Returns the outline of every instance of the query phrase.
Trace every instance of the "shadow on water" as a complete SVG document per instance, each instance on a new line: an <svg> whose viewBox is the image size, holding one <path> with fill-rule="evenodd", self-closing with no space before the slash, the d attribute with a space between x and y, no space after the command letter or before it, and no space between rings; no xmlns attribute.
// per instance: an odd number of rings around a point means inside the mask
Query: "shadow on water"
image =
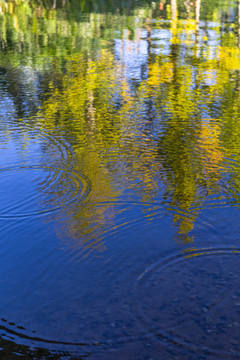
<svg viewBox="0 0 240 360"><path fill-rule="evenodd" d="M22 345L18 345L13 341L2 339L0 337L1 358L4 360L10 360L8 359L16 360L23 359L23 358L27 360L38 360L42 359L49 360L74 359L79 360L84 359L88 357L88 355L74 356L67 352L63 352L58 354L43 348L32 350L27 346Z"/></svg>

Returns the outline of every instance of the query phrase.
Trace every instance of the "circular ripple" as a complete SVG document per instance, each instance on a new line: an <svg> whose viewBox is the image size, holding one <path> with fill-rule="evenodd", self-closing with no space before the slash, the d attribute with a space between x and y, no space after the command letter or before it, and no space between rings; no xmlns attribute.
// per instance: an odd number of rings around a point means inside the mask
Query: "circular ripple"
<svg viewBox="0 0 240 360"><path fill-rule="evenodd" d="M0 218L24 217L26 216L39 215L55 211L68 204L76 200L81 201L87 196L90 190L90 182L85 176L71 172L67 172L63 169L57 169L49 167L35 166L17 166L6 168L0 170Z"/></svg>
<svg viewBox="0 0 240 360"><path fill-rule="evenodd" d="M55 167L57 163L59 167L64 167L66 168L71 166L72 156L72 151L66 140L57 135L39 129L38 131L30 129L24 127L23 129L13 129L5 133L0 130L1 140L0 151L1 149L1 156L0 163L1 167L18 165L44 164Z"/></svg>
<svg viewBox="0 0 240 360"><path fill-rule="evenodd" d="M68 145L65 139L55 135L50 132L49 133L41 129L33 131L31 128L27 128L29 140L27 144L28 147L27 152L38 154L38 149L35 149L34 146L40 146L41 150L41 156L45 155L49 164L49 160L54 163L58 162L66 167L66 166L70 166L72 157L72 151Z"/></svg>
<svg viewBox="0 0 240 360"><path fill-rule="evenodd" d="M54 349L57 350L57 345L61 345L62 346L66 345L71 347L72 345L80 347L85 347L89 344L82 342L77 343L65 342L60 342L55 340L43 339L37 336L36 336L35 332L32 332L32 334L25 334L26 330L24 327L17 325L12 322L8 322L6 319L2 318L0 320L0 327L1 333L0 338L5 339L11 340L16 342L16 345L20 339L21 345L29 345L29 342L34 342L34 345L44 343L45 345L43 346L47 347L47 345L54 345ZM48 346L50 351L52 350L50 346ZM73 354L76 354L76 350L75 348L75 353Z"/></svg>
<svg viewBox="0 0 240 360"><path fill-rule="evenodd" d="M239 262L240 248L207 248L189 250L183 253L178 253L166 258L152 263L138 278L134 288L134 296L137 300L136 305L137 316L148 333L153 335L160 339L168 340L172 346L178 345L196 351L200 351L226 358L233 355L240 356L240 271Z"/></svg>
<svg viewBox="0 0 240 360"><path fill-rule="evenodd" d="M47 147L46 148L51 155L55 161L59 158L60 161L66 163L64 164L70 166L72 156L72 152L70 148L64 140L49 133L47 133L41 130L42 131L35 135L37 139L39 138L46 142ZM54 152L51 151L52 147L54 150Z"/></svg>

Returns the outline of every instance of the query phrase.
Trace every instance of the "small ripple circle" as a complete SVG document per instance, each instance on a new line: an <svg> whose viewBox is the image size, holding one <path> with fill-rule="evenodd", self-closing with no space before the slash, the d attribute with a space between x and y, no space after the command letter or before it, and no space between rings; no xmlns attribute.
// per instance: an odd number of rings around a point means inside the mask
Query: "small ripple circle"
<svg viewBox="0 0 240 360"><path fill-rule="evenodd" d="M48 213L56 211L73 202L76 200L81 201L88 195L91 189L91 184L87 177L82 174L59 168L44 166L32 165L34 166L14 166L0 169L0 218L10 218L42 215Z"/></svg>
<svg viewBox="0 0 240 360"><path fill-rule="evenodd" d="M145 330L145 335L152 336L161 341L168 341L170 346L174 347L179 346L186 349L224 357L226 359L234 355L240 356L240 322L238 321L240 313L240 297L239 282L240 274L239 261L240 249L235 247L213 248L192 249L182 252L176 253L161 259L155 259L138 277L133 288L136 316Z"/></svg>

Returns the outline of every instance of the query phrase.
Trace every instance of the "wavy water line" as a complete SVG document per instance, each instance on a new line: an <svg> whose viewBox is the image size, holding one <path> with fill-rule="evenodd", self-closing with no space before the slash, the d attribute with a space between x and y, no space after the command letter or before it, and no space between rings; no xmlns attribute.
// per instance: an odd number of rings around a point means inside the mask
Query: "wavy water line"
<svg viewBox="0 0 240 360"><path fill-rule="evenodd" d="M196 211L198 212L204 210L213 209L217 209L233 207L240 207L240 202L236 201L230 201L232 202L224 203L209 203L204 206L204 205L196 207L191 207L190 210Z"/></svg>
<svg viewBox="0 0 240 360"><path fill-rule="evenodd" d="M168 211L171 213L177 213L175 214L182 216L190 218L188 219L193 219L195 215L195 214L190 211L196 209L193 207L189 208L189 210L184 210L177 207L171 206L168 204L161 203L157 202L150 202L134 201L128 200L130 201L115 200L109 201L104 201L98 202L97 206L107 205L114 206L116 207L121 205L134 206L138 206L145 207L148 211L147 207L152 208L158 209L162 209L164 211Z"/></svg>
<svg viewBox="0 0 240 360"><path fill-rule="evenodd" d="M0 320L0 331L4 332L0 334L0 338L13 341L15 345L24 346L29 346L30 348L37 349L41 348L47 350L51 353L64 354L68 353L69 356L79 356L80 348L85 352L85 356L81 354L82 357L87 357L93 354L99 354L104 353L105 349L111 348L114 346L133 343L137 343L148 340L147 339L152 336L148 334L142 334L138 336L123 336L115 338L100 339L96 339L88 342L70 342L47 339L34 335L34 330L32 335L28 335L18 330L26 330L23 326L16 325L12 322L8 322L6 319L2 318ZM21 344L22 339L27 342ZM46 346L49 346L52 345L50 349Z"/></svg>

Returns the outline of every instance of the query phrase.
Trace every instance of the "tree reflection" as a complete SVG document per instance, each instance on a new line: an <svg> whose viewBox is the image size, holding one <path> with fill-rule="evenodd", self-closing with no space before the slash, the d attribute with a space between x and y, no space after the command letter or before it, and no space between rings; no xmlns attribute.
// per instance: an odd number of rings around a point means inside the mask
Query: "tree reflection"
<svg viewBox="0 0 240 360"><path fill-rule="evenodd" d="M240 180L239 175L240 155L238 143L240 129L238 119L240 111L239 102L239 11L238 16L238 35L225 31L220 38L220 26L214 26L215 41L208 30L209 23L200 29L200 15L207 19L211 15L204 6L204 1L197 0L194 7L188 2L172 0L167 4L151 8L147 6L131 15L121 14L122 25L116 24L114 15L91 13L88 19L72 22L58 16L59 2L52 2L54 10L43 4L30 8L28 4L8 5L2 12L3 69L8 73L9 92L15 101L19 117L30 116L19 106L25 102L20 95L22 69L19 63L23 55L30 54L36 63L30 65L41 81L40 94L30 86L41 105L30 114L37 114L37 125L46 132L54 132L68 141L73 149L72 170L76 173L83 173L92 181L92 192L85 206L76 203L69 211L64 227L76 241L81 241L85 255L94 249L100 250L104 248L102 241L105 229L115 226L116 213L109 203L119 200L125 192L149 205L160 202L166 209L178 209L178 216L173 211L173 221L176 225L178 234L176 238L186 242L192 241L192 231L201 207L214 196L218 199L238 201ZM138 77L127 72L128 63L131 59L136 39L137 49L146 44L146 53ZM168 22L160 22L164 5L169 11ZM164 51L154 38L157 34L160 40L169 33L169 38L163 40ZM47 57L47 67L42 59L31 55L34 51ZM219 16L215 2L211 7L213 13L212 20ZM234 164L225 164L232 155L236 155ZM27 24L30 20L33 31L30 35ZM9 48L15 50L11 59ZM16 79L16 85L12 87L12 78ZM118 42L120 55L117 60ZM62 6L74 6L67 2ZM146 33L145 39L141 32Z"/></svg>

